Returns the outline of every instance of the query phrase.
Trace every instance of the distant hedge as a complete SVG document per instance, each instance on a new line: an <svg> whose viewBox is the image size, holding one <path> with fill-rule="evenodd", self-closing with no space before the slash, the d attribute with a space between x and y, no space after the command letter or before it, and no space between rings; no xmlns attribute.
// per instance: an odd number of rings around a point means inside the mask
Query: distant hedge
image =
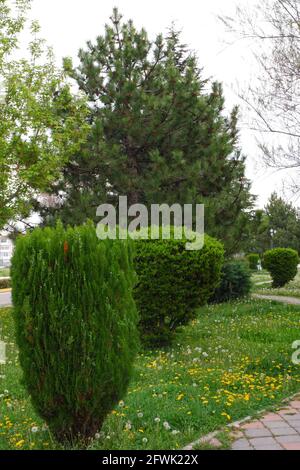
<svg viewBox="0 0 300 470"><path fill-rule="evenodd" d="M14 315L20 362L24 373L24 379L35 409L48 424L55 437L60 441L73 442L79 440L85 442L100 429L105 419L125 393L131 376L133 361L138 346L137 314L132 292L136 278L132 264L132 243L112 240L99 241L93 226L87 225L83 227L63 229L60 225L56 228L36 229L32 233L18 239L12 262L12 270Z"/></svg>
<svg viewBox="0 0 300 470"><path fill-rule="evenodd" d="M174 332L178 326L186 324L194 317L197 307L206 303L220 281L224 250L222 245L218 241L206 235L203 249L192 251L187 251L185 245L187 240L185 238L178 240L172 238L168 240L146 240L140 239L135 241L135 267L138 277L138 282L134 292L134 296L140 316L140 328L142 341L148 345L158 345L165 344L171 341Z"/></svg>
<svg viewBox="0 0 300 470"><path fill-rule="evenodd" d="M264 253L263 262L263 267L269 271L273 281L273 287L282 287L290 281L296 276L297 272L297 268L299 261L299 257L297 251L289 248L275 248Z"/></svg>
<svg viewBox="0 0 300 470"><path fill-rule="evenodd" d="M242 261L230 261L225 264L222 269L222 277L220 285L216 290L210 300L210 302L215 303L219 303L244 297L249 294L251 287L251 273L246 263Z"/></svg>
<svg viewBox="0 0 300 470"><path fill-rule="evenodd" d="M259 254L253 253L249 254L248 254L247 258L249 263L249 266L251 270L257 270L257 268L260 258Z"/></svg>

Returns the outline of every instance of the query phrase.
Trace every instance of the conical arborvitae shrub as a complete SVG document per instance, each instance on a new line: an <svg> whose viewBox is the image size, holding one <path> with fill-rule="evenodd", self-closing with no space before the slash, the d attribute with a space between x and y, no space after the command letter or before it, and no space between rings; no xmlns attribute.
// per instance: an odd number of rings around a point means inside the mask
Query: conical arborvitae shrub
<svg viewBox="0 0 300 470"><path fill-rule="evenodd" d="M13 298L15 323L21 365L24 373L24 379L35 409L48 424L55 437L61 442L79 440L85 441L100 429L105 418L125 393L129 382L138 342L136 307L132 297L135 274L132 267L131 244L125 241L99 240L92 224L65 230L60 226L56 228L37 229L17 241L12 266Z"/></svg>

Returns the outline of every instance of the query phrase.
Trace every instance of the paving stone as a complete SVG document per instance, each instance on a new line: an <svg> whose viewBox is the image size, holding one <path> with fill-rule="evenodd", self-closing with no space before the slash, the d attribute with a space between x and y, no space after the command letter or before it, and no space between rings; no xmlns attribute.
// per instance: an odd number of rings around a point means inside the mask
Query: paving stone
<svg viewBox="0 0 300 470"><path fill-rule="evenodd" d="M270 413L266 415L260 420L263 422L263 423L271 421L277 421L282 420L281 416L276 413Z"/></svg>
<svg viewBox="0 0 300 470"><path fill-rule="evenodd" d="M256 445L255 450L283 450L283 446L282 448L279 444L274 444L272 445L267 445L260 447L261 446L257 446Z"/></svg>
<svg viewBox="0 0 300 470"><path fill-rule="evenodd" d="M287 444L283 444L284 449L287 450L300 450L300 443L285 443Z"/></svg>
<svg viewBox="0 0 300 470"><path fill-rule="evenodd" d="M294 411L293 405L292 407L290 403L289 405L288 405L284 407L279 409L278 413L283 413L291 411Z"/></svg>
<svg viewBox="0 0 300 470"><path fill-rule="evenodd" d="M246 450L253 449L250 445L248 440L246 439L238 439L237 441L233 443L232 448L234 450Z"/></svg>
<svg viewBox="0 0 300 470"><path fill-rule="evenodd" d="M260 429L264 429L264 424L259 421L256 420L256 421L249 423L244 424L242 427L243 430L248 430L252 429L255 430Z"/></svg>
<svg viewBox="0 0 300 470"><path fill-rule="evenodd" d="M267 428L272 430L278 428L285 427L289 427L288 423L286 421L282 420L280 421L270 421L265 423L265 425Z"/></svg>
<svg viewBox="0 0 300 470"><path fill-rule="evenodd" d="M298 413L294 415L287 415L283 418L287 421L295 422L296 421L300 422L300 414Z"/></svg>
<svg viewBox="0 0 300 470"><path fill-rule="evenodd" d="M291 405L293 408L300 409L300 400L293 400L291 403Z"/></svg>
<svg viewBox="0 0 300 470"><path fill-rule="evenodd" d="M249 439L250 444L254 447L262 447L272 445L278 444L277 443L273 437L259 437L257 438Z"/></svg>
<svg viewBox="0 0 300 470"><path fill-rule="evenodd" d="M300 445L300 435L290 435L288 436L284 436L276 437L277 441L281 444L295 443L299 443Z"/></svg>
<svg viewBox="0 0 300 470"><path fill-rule="evenodd" d="M292 427L285 426L287 427L277 428L272 429L272 433L274 436L278 436L299 435Z"/></svg>
<svg viewBox="0 0 300 470"><path fill-rule="evenodd" d="M300 420L290 420L289 425L293 427L300 427Z"/></svg>
<svg viewBox="0 0 300 470"><path fill-rule="evenodd" d="M287 410L279 411L278 414L284 418L289 417L298 416L297 420L298 419L300 419L300 413L295 409L289 409L291 410Z"/></svg>
<svg viewBox="0 0 300 470"><path fill-rule="evenodd" d="M245 430L245 433L248 438L263 437L270 437L272 436L271 431L265 428L263 429L249 429Z"/></svg>

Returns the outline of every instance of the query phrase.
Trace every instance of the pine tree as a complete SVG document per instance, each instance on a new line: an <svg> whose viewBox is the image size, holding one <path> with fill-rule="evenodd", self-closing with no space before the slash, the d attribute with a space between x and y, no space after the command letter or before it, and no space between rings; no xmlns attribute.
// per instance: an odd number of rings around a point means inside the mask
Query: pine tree
<svg viewBox="0 0 300 470"><path fill-rule="evenodd" d="M269 226L272 231L272 247L288 248L292 248L296 250L300 250L300 245L299 241L300 235L300 223L297 211L292 204L285 201L274 192L271 196L265 209L269 220Z"/></svg>
<svg viewBox="0 0 300 470"><path fill-rule="evenodd" d="M74 70L71 59L65 59L65 69L86 95L90 103L90 120L92 128L87 145L71 159L65 167L60 181L51 187L51 192L60 198L59 206L42 208L41 213L47 223L54 217L59 217L66 223L81 223L87 218L95 219L96 207L103 202L110 202L117 206L118 195L128 195L128 204L143 203L148 206L152 203L206 203L210 212L207 216L209 222L208 231L213 233L215 223L226 216L227 229L239 219L244 209L250 206L249 183L244 176L244 158L238 149L237 108L226 118L224 111L224 100L221 83L209 84L208 80L204 79L196 57L180 40L180 33L172 28L165 38L160 34L151 42L144 29L138 31L131 21L124 22L118 10L114 9L110 24L106 25L104 35L98 37L95 43L87 42L87 49L79 51L80 65Z"/></svg>
<svg viewBox="0 0 300 470"><path fill-rule="evenodd" d="M274 248L291 248L300 252L300 222L298 210L290 203L278 196L276 192L273 192L270 197L264 209L255 210L250 216L250 220L246 247L246 251L263 254L267 250Z"/></svg>
<svg viewBox="0 0 300 470"><path fill-rule="evenodd" d="M261 209L256 209L249 214L249 221L247 233L247 240L245 244L245 251L249 253L257 253L261 255L270 248L271 243L270 230L270 222L265 210Z"/></svg>

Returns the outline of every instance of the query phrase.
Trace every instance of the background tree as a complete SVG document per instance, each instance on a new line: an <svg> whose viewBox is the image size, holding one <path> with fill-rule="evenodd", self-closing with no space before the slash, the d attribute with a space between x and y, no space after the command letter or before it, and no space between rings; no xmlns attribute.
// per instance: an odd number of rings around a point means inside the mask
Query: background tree
<svg viewBox="0 0 300 470"><path fill-rule="evenodd" d="M38 36L39 28L36 22L31 23L32 39L28 46L28 58L13 60L19 45L19 36L26 24L26 17L30 4L30 0L18 0L14 2L7 0L0 0L0 75L1 81L0 124L0 228L4 227L9 220L17 216L29 216L31 206L29 200L37 192L45 190L53 179L58 177L60 168L67 160L69 155L74 153L84 139L89 125L85 122L87 107L83 98L73 96L64 73L55 67L51 51Z"/></svg>
<svg viewBox="0 0 300 470"><path fill-rule="evenodd" d="M291 248L299 251L300 247L300 222L298 212L290 203L286 202L274 192L271 196L266 207L266 214L269 220L269 226L273 233L272 247Z"/></svg>
<svg viewBox="0 0 300 470"><path fill-rule="evenodd" d="M65 68L87 97L90 104L90 121L93 125L87 144L65 165L61 179L53 184L50 193L58 198L56 207L45 206L40 209L46 223L50 223L52 218L59 217L66 223L82 223L87 217L95 219L96 207L104 201L117 205L118 195L128 195L128 204L141 203L148 205L152 203L205 203L207 207L207 232L214 234L216 223L222 220L224 230L219 230L218 236L225 238L232 225L238 224L242 213L251 203L249 184L244 175L244 159L238 148L237 109L233 109L229 117L225 116L222 88L219 83L209 84L202 76L195 55L180 43L180 34L172 29L166 37L158 35L154 41L150 41L145 30L138 31L131 21L125 23L116 8L103 35L98 37L95 43L88 42L86 50L79 50L80 65L75 70L70 59L65 59ZM227 249L232 249L232 242Z"/></svg>
<svg viewBox="0 0 300 470"><path fill-rule="evenodd" d="M270 230L269 219L264 209L258 209L251 212L249 216L249 224L247 227L247 240L245 244L245 251L248 253L258 253L262 255L264 252L270 248L271 239L270 236Z"/></svg>
<svg viewBox="0 0 300 470"><path fill-rule="evenodd" d="M300 0L265 0L247 8L238 7L236 18L223 18L224 22L237 37L247 40L248 46L247 53L253 48L260 72L256 84L250 85L248 90L241 96L248 106L248 110L252 111L253 120L252 127L259 132L259 144L268 165L278 168L289 168L300 169L300 115L299 98L300 76ZM299 189L300 182L295 177L295 190Z"/></svg>
<svg viewBox="0 0 300 470"><path fill-rule="evenodd" d="M260 209L252 212L250 218L248 237L248 241L246 245L246 251L258 253L262 254L267 250L271 248L290 248L300 251L300 220L298 210L292 204L285 201L274 192L270 197L268 202L264 210Z"/></svg>

